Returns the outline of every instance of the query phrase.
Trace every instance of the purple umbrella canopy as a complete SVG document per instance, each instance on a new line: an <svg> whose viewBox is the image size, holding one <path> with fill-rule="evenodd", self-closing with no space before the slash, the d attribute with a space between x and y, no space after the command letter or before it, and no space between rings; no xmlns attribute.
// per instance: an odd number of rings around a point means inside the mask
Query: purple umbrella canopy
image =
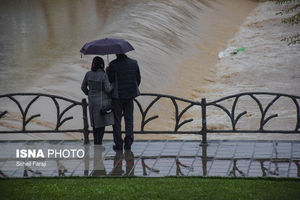
<svg viewBox="0 0 300 200"><path fill-rule="evenodd" d="M85 44L81 49L80 51L82 54L89 55L99 55L118 54L126 53L135 49L130 45L130 43L122 39L118 39L104 38L106 39L95 40Z"/></svg>

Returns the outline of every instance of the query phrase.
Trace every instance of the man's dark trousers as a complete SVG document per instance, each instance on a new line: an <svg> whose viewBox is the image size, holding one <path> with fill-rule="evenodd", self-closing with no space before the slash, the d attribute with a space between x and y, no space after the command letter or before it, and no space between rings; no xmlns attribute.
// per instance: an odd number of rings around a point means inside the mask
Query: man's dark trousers
<svg viewBox="0 0 300 200"><path fill-rule="evenodd" d="M113 130L114 140L117 149L123 149L123 143L125 143L124 146L125 149L130 149L134 139L133 132L133 109L134 111L133 99L113 99L113 107L115 123L113 126ZM122 116L124 113L126 135L124 141L125 142L123 142L121 130L121 122Z"/></svg>

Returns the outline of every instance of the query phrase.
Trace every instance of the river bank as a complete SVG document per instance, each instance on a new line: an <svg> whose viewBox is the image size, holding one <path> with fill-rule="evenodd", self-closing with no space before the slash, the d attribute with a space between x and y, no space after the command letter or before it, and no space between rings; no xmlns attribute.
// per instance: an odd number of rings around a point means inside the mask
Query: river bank
<svg viewBox="0 0 300 200"><path fill-rule="evenodd" d="M281 41L282 38L296 34L300 31L300 27L297 25L293 26L281 23L281 21L285 16L275 15L282 10L283 6L274 4L276 3L269 1L260 4L246 19L233 38L228 41L225 49L232 47L237 48L244 47L245 50L236 54L220 58L216 66L216 83L209 84L207 88L213 88L219 92L208 92L208 97L212 99L240 92L251 92L255 91L276 92L280 92L289 94L300 95L300 89L299 85L300 79L300 44L288 46L286 42Z"/></svg>
<svg viewBox="0 0 300 200"><path fill-rule="evenodd" d="M223 51L225 51L231 48L235 49L243 47L243 51L220 58L216 66L216 79L210 84L206 85L203 94L210 101L223 97L239 93L248 92L267 92L282 93L300 96L300 44L288 46L286 42L281 41L282 38L293 35L300 32L300 27L297 25L293 26L281 23L283 16L275 14L282 10L282 5L276 5L275 2L268 1L259 4L259 6L251 12L232 39L230 39ZM273 129L282 130L294 130L297 123L297 110L295 105L291 99L282 97L271 106L267 116L274 114L279 116L269 121L267 125ZM247 111L247 115L237 124L237 128L252 129L259 126L261 114L256 103L250 98L244 98L240 100L239 112ZM211 122L210 127L225 129L231 126L225 123L227 117L225 113L217 111L207 119ZM263 96L260 100L264 108L271 102L274 97ZM286 139L294 138L300 140L299 135L284 135ZM227 105L232 105L232 102L227 102ZM279 137L274 134L273 138ZM228 134L234 136L235 134Z"/></svg>

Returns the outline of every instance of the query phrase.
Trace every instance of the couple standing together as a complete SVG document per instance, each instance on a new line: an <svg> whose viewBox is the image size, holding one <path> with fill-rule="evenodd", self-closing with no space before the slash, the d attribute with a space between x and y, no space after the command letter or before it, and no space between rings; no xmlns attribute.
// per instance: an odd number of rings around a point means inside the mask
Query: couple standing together
<svg viewBox="0 0 300 200"><path fill-rule="evenodd" d="M114 150L124 150L130 150L134 140L133 131L133 113L134 107L133 102L134 98L140 95L138 86L140 85L141 79L139 67L136 60L128 58L125 54L116 54L117 58L111 62L105 70L104 66L104 62L102 58L97 56L93 60L91 68L91 71L87 72L83 80L81 87L82 90L88 97L90 120L91 125L93 128L94 144L102 144L102 142L105 130L105 126L113 125L113 135L115 144L113 147ZM124 115L126 135L123 142L121 130L121 121L122 117Z"/></svg>

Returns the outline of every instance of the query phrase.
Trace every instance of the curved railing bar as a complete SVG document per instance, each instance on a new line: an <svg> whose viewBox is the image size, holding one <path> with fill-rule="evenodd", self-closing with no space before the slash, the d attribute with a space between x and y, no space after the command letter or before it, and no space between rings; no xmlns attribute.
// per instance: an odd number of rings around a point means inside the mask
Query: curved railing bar
<svg viewBox="0 0 300 200"><path fill-rule="evenodd" d="M70 105L61 112L59 116L59 119L61 119L66 112L75 106L76 106L76 104L72 104Z"/></svg>
<svg viewBox="0 0 300 200"><path fill-rule="evenodd" d="M232 108L232 112L231 113L232 119L231 119L233 130L236 130L236 125L238 121L241 117L247 113L247 111L245 111L239 114L235 120L235 111L238 100L240 96L237 96L234 101Z"/></svg>
<svg viewBox="0 0 300 200"><path fill-rule="evenodd" d="M265 110L265 115L269 109L280 97L278 94L267 106Z"/></svg>
<svg viewBox="0 0 300 200"><path fill-rule="evenodd" d="M190 109L190 108L194 106L193 102L192 104L191 102L190 105L189 105L182 110L178 116L178 125L176 130L177 132L179 128L185 124L193 121L192 117L191 119L184 120L183 122L179 123L181 118L186 111Z"/></svg>
<svg viewBox="0 0 300 200"><path fill-rule="evenodd" d="M244 93L241 93L224 97L214 101L206 103L208 105L232 98L237 96L256 95L276 95L294 98L296 99L300 99L300 96L284 94L285 93L281 93L263 92L248 92ZM2 98L10 96L27 96L32 95L30 96L38 95L46 97L52 97L63 100L78 104L80 104L82 103L71 99L69 99L61 96L45 94L41 93L8 93L10 94L0 95L0 98ZM196 105L201 105L201 102L196 101L192 101L187 99L182 98L169 95L162 94L148 93L141 93L141 96L157 96L165 98L174 98L174 99L189 103L193 103Z"/></svg>
<svg viewBox="0 0 300 200"><path fill-rule="evenodd" d="M41 116L42 115L38 114L31 116L27 121L26 118L27 114L29 109L34 102L41 96L39 95L37 96L30 101L26 108L24 113L25 123L23 126L23 130L27 129L26 128L26 125L33 119Z"/></svg>
<svg viewBox="0 0 300 200"><path fill-rule="evenodd" d="M145 111L145 117L146 115L150 109L160 98L158 95L157 98L154 99L147 107Z"/></svg>
<svg viewBox="0 0 300 200"><path fill-rule="evenodd" d="M298 130L300 127L300 108L298 103L296 99L297 98L292 98L292 99L296 106L297 112L296 110L297 114L296 112L297 117L297 121L295 129L295 131L299 131Z"/></svg>
<svg viewBox="0 0 300 200"><path fill-rule="evenodd" d="M262 123L263 126L271 119L278 116L277 114L271 116L266 119L265 118L266 114L269 109L280 97L278 94L273 100L269 103L264 111L262 121L263 125Z"/></svg>
<svg viewBox="0 0 300 200"><path fill-rule="evenodd" d="M195 101L193 101L186 99L174 96L162 94L148 93L141 93L141 96L158 96L162 98L166 98L173 99L181 101L188 103L192 103L196 105L200 105L201 107L201 102Z"/></svg>
<svg viewBox="0 0 300 200"><path fill-rule="evenodd" d="M180 120L184 113L194 105L196 105L192 102L190 102L190 105L189 105L179 113L179 110L178 105L176 101L176 98L171 97L171 100L174 106L175 110L175 125L174 132L178 132L178 129L185 124L190 122L194 120L193 119L189 119L185 120L184 121L180 123Z"/></svg>
<svg viewBox="0 0 300 200"><path fill-rule="evenodd" d="M81 105L81 102L76 101L65 97L54 95L47 94L41 93L10 93L8 94L0 95L0 98L3 98L11 96L34 96L49 97L51 97L49 98L54 97L54 98L64 100L69 102L74 103L77 105Z"/></svg>
<svg viewBox="0 0 300 200"><path fill-rule="evenodd" d="M230 130L215 130L215 129L213 130L209 129L205 132L210 133L281 133L285 134L296 133L300 133L299 131L289 130L267 130L263 129L263 130L258 129L252 130L247 129L245 130L246 129Z"/></svg>
<svg viewBox="0 0 300 200"><path fill-rule="evenodd" d="M137 104L140 111L140 113L144 113L143 109L141 105L137 99L134 99L135 103Z"/></svg>
<svg viewBox="0 0 300 200"><path fill-rule="evenodd" d="M64 118L64 120L60 122L57 128L58 129L61 125L62 127L62 123L63 124L67 121L73 119L73 116L68 117Z"/></svg>
<svg viewBox="0 0 300 200"><path fill-rule="evenodd" d="M192 107L194 106L192 103L186 107L184 107L186 108L182 110L178 117L179 117L179 120L183 115L184 113Z"/></svg>
<svg viewBox="0 0 300 200"><path fill-rule="evenodd" d="M231 120L232 124L235 122L233 121L231 113L230 114L229 110L222 106L216 103L211 103L210 106L215 106L221 109L228 115Z"/></svg>
<svg viewBox="0 0 300 200"><path fill-rule="evenodd" d="M26 108L24 114L25 114L25 118L27 114L29 109L31 106L40 96L39 95L37 96L30 101Z"/></svg>
<svg viewBox="0 0 300 200"><path fill-rule="evenodd" d="M7 97L17 104L18 107L23 117L24 117L24 111L21 105L15 98L11 96L7 96Z"/></svg>
<svg viewBox="0 0 300 200"><path fill-rule="evenodd" d="M236 125L238 121L241 117L247 113L247 111L245 111L241 113L235 118L234 114L235 112L235 107L236 103L233 104L234 108L232 108L232 113L229 112L229 110L222 106L216 103L212 103L211 105L210 103L210 106L214 106L219 108L221 109L227 114L231 121L232 126L232 130L235 131L236 131Z"/></svg>
<svg viewBox="0 0 300 200"><path fill-rule="evenodd" d="M192 117L191 119L184 120L184 121L179 124L178 125L176 132L177 132L179 128L185 124L193 121Z"/></svg>
<svg viewBox="0 0 300 200"><path fill-rule="evenodd" d="M56 99L55 97L50 97L53 101L55 105L57 112L57 120L55 130L57 131L62 125L63 124L67 121L73 119L73 117L72 116L68 117L67 117L61 121L62 118L65 113L72 108L78 104L74 103L73 103L66 108L61 112L60 113L60 108L59 104Z"/></svg>
<svg viewBox="0 0 300 200"><path fill-rule="evenodd" d="M57 114L57 118L55 130L57 131L59 127L60 121L60 117L59 119L60 113L60 108L59 104L55 98L56 97L50 97L53 101L55 105Z"/></svg>
<svg viewBox="0 0 300 200"><path fill-rule="evenodd" d="M232 98L239 96L256 95L271 95L275 96L279 95L280 96L289 97L293 98L300 99L300 96L290 95L282 93L278 93L266 92L248 92L244 93L241 93L233 95L232 95L225 97L219 99L208 103L206 104L209 105L215 103L216 103Z"/></svg>
<svg viewBox="0 0 300 200"><path fill-rule="evenodd" d="M279 114L274 114L268 117L268 118L263 121L263 126L271 119L279 116L277 115Z"/></svg>
<svg viewBox="0 0 300 200"><path fill-rule="evenodd" d="M28 123L33 119L41 116L40 114L35 114L37 115L33 115L27 120L25 122L24 128L25 128ZM24 129L24 130L25 130L26 129Z"/></svg>
<svg viewBox="0 0 300 200"><path fill-rule="evenodd" d="M235 114L235 111L236 105L240 96L237 96L234 101L233 105L232 106L232 110L231 114L234 121Z"/></svg>
<svg viewBox="0 0 300 200"><path fill-rule="evenodd" d="M65 113L69 110L75 106L77 105L73 103L74 104L69 105L68 107L64 109L64 111L59 114L59 120L60 122L62 118ZM69 120L74 118L72 117L68 117L66 118L60 123L59 127L66 121L68 121L65 119L69 118L67 119Z"/></svg>
<svg viewBox="0 0 300 200"><path fill-rule="evenodd" d="M26 127L27 124L33 119L40 116L40 114L37 114L32 116L28 119L26 121L26 117L29 110L32 104L40 97L47 97L52 99L54 103L57 110L57 121L55 131L58 131L58 128L67 121L73 119L73 117L68 117L61 121L62 118L65 113L72 108L77 105L81 105L81 102L79 102L63 97L55 95L44 94L40 93L9 93L11 94L0 95L0 98L5 98L7 97L17 104L18 107L22 115L23 121L23 126L22 131L25 131ZM24 111L19 101L14 98L13 96L35 96L36 94L36 97L31 100ZM57 103L57 99L63 100L72 103L72 104L65 109L60 114L60 107L58 101Z"/></svg>
<svg viewBox="0 0 300 200"><path fill-rule="evenodd" d="M243 115L247 114L247 111L243 111L245 112L240 113L234 121L233 131L234 130L235 132L236 128L236 125L238 121Z"/></svg>
<svg viewBox="0 0 300 200"><path fill-rule="evenodd" d="M188 109L194 105L198 105L201 106L201 104L200 102L188 100L183 98L177 97L170 95L161 94L149 93L141 93L141 96L155 96L160 99L161 98L167 98L172 100L175 110L175 126L174 131L177 132L180 127L185 124L189 122L193 121L193 119L188 119L181 123L179 123L182 116ZM177 100L184 102L189 103L191 104L187 107L179 114L178 107L176 100ZM141 105L139 103L137 104L142 114L143 112L144 114L142 107L141 109ZM156 116L151 117L152 120L158 118L157 114ZM142 118L142 123L145 125L145 123L143 123L144 120ZM140 130L144 131L143 130L144 126L142 126L143 128ZM134 101L138 102L137 100ZM147 122L149 122L148 120Z"/></svg>
<svg viewBox="0 0 300 200"><path fill-rule="evenodd" d="M248 95L254 100L256 100L254 101L258 104L261 114L262 116L264 111L263 108L263 107L260 101L252 94Z"/></svg>
<svg viewBox="0 0 300 200"><path fill-rule="evenodd" d="M265 130L263 128L264 124L263 124L265 115L264 112L265 112L263 107L261 103L258 99L259 98L257 98L252 94L251 93L250 97L255 100L259 107L261 114L260 126L259 130L261 131Z"/></svg>
<svg viewBox="0 0 300 200"><path fill-rule="evenodd" d="M178 129L178 122L179 124L178 114L179 110L178 112L179 109L176 101L175 98L171 97L171 100L174 106L175 110L175 126L174 131L175 133Z"/></svg>
<svg viewBox="0 0 300 200"><path fill-rule="evenodd" d="M142 132L144 130L144 126L149 122L157 118L160 118L158 117L160 116L157 115L153 116L144 121L143 126L144 124L143 129L141 129Z"/></svg>
<svg viewBox="0 0 300 200"><path fill-rule="evenodd" d="M138 100L134 101L139 103L137 105L139 106L142 116L141 127L141 131L143 131L146 124L155 119L159 117L158 115L153 116L149 118L146 121L146 118L147 114L150 109L160 98L158 95L154 100L152 100L145 110L144 112L141 105L138 101Z"/></svg>
<svg viewBox="0 0 300 200"><path fill-rule="evenodd" d="M252 94L248 95L254 100L256 100L254 101L258 104L261 114L260 126L259 130L262 131L263 131L263 125L264 111L263 107L261 103L258 99L259 98L257 98Z"/></svg>
<svg viewBox="0 0 300 200"><path fill-rule="evenodd" d="M26 118L25 120L25 114L23 109L21 105L14 97L10 96L5 96L7 97L17 104L18 107L21 113L22 117L22 131L25 131L25 126L26 120L25 122Z"/></svg>

